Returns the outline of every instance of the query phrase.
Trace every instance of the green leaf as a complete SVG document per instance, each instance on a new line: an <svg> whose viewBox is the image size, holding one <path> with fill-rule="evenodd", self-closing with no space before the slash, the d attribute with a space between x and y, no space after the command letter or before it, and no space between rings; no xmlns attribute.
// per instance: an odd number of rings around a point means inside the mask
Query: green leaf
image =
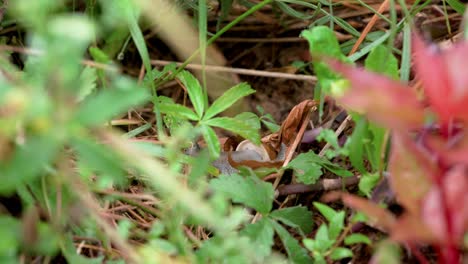
<svg viewBox="0 0 468 264"><path fill-rule="evenodd" d="M211 106L207 110L203 119L206 120L211 118L227 109L240 99L255 92L247 83L241 83L226 91L226 92L213 102Z"/></svg>
<svg viewBox="0 0 468 264"><path fill-rule="evenodd" d="M217 159L220 155L220 143L214 130L210 127L206 125L201 125L201 130L209 151L212 158Z"/></svg>
<svg viewBox="0 0 468 264"><path fill-rule="evenodd" d="M199 82L190 72L186 71L181 71L176 77L181 81L183 85L187 90L188 95L192 104L193 104L195 111L198 115L200 119L202 118L205 107L204 98L204 94L201 86Z"/></svg>
<svg viewBox="0 0 468 264"><path fill-rule="evenodd" d="M18 220L10 216L2 215L0 218L0 234L2 234L2 239L0 239L0 256L5 257L12 257L16 256L20 243L21 226Z"/></svg>
<svg viewBox="0 0 468 264"><path fill-rule="evenodd" d="M108 183L115 183L121 185L127 182L126 172L121 167L122 161L114 152L110 150L108 146L100 144L84 137L76 137L72 139L72 144L78 154L80 164L86 171L99 173L99 181L106 185L101 187L107 187Z"/></svg>
<svg viewBox="0 0 468 264"><path fill-rule="evenodd" d="M363 174L359 182L358 186L360 191L366 195L368 197L370 197L373 189L376 186L380 179L380 176L376 173L372 174L368 173L364 173L366 174Z"/></svg>
<svg viewBox="0 0 468 264"><path fill-rule="evenodd" d="M332 220L338 212L335 211L335 210L328 206L324 204L318 202L314 202L313 204L315 208L317 208L322 215L326 218L328 222L331 222Z"/></svg>
<svg viewBox="0 0 468 264"><path fill-rule="evenodd" d="M465 13L466 5L461 2L462 1L456 0L446 0L447 3L458 13L462 15Z"/></svg>
<svg viewBox="0 0 468 264"><path fill-rule="evenodd" d="M346 56L343 55L337 39L334 32L327 26L316 26L309 30L305 30L301 33L301 37L306 38L309 44L309 47L312 57L321 56L335 58L339 60L347 62L349 61ZM314 61L313 64L315 73L318 78L320 86L326 91L330 91L331 83L335 80L341 79L341 77L333 71L324 63L320 61Z"/></svg>
<svg viewBox="0 0 468 264"><path fill-rule="evenodd" d="M92 58L96 61L100 63L107 63L111 62L111 60L107 54L103 51L97 47L90 47L88 50Z"/></svg>
<svg viewBox="0 0 468 264"><path fill-rule="evenodd" d="M330 254L330 258L333 260L338 260L346 258L351 258L353 255L352 251L350 249L341 247L336 247L338 248L333 249L332 253Z"/></svg>
<svg viewBox="0 0 468 264"><path fill-rule="evenodd" d="M206 120L202 122L205 125L213 126L225 129L233 132L243 137L244 138L249 140L256 144L260 144L260 136L258 132L260 126L259 122L258 117L251 113L242 113L233 118L225 117L219 117Z"/></svg>
<svg viewBox="0 0 468 264"><path fill-rule="evenodd" d="M398 61L387 47L383 45L379 45L372 49L365 61L365 68L372 71L386 75L395 80L399 79L398 72Z"/></svg>
<svg viewBox="0 0 468 264"><path fill-rule="evenodd" d="M335 240L329 238L329 233L328 228L326 224L322 224L318 229L315 238L316 243L314 244L315 246L315 250L324 253L334 244Z"/></svg>
<svg viewBox="0 0 468 264"><path fill-rule="evenodd" d="M77 102L81 101L90 94L96 89L97 73L96 69L91 67L85 67L82 72L80 76L80 86L77 95Z"/></svg>
<svg viewBox="0 0 468 264"><path fill-rule="evenodd" d="M20 184L25 183L32 182L35 177L39 177L47 165L52 161L60 147L60 142L55 138L51 136L38 136L25 139L26 143L23 145L16 146L12 154L10 159L6 160L0 161L0 169L2 176L2 182L0 185L0 194L11 194Z"/></svg>
<svg viewBox="0 0 468 264"><path fill-rule="evenodd" d="M162 103L162 102L158 104L159 109L161 113L168 114L195 121L199 120L199 117L190 109L180 104L174 103Z"/></svg>
<svg viewBox="0 0 468 264"><path fill-rule="evenodd" d="M305 184L314 184L319 178L323 174L322 169L320 165L311 161L308 155L303 153L299 155L288 164L287 168L293 169L297 178L298 182L301 182Z"/></svg>
<svg viewBox="0 0 468 264"><path fill-rule="evenodd" d="M354 168L356 168L361 174L366 172L364 165L364 141L367 137L368 132L367 127L367 122L366 118L358 115L355 119L355 127L353 133L349 139L348 138L349 146L348 144L349 150L349 157L350 161Z"/></svg>
<svg viewBox="0 0 468 264"><path fill-rule="evenodd" d="M210 186L215 190L223 193L235 202L243 204L254 209L263 214L269 213L272 207L274 196L274 191L271 183L261 181L261 180L255 177L251 177L245 178L237 174L233 174L229 175L222 175L217 178L210 181Z"/></svg>
<svg viewBox="0 0 468 264"><path fill-rule="evenodd" d="M293 237L291 235L286 229L272 219L268 219L274 228L276 232L280 238L292 263L303 264L308 264L313 262L311 258L303 247L301 247L297 240Z"/></svg>
<svg viewBox="0 0 468 264"><path fill-rule="evenodd" d="M128 79L122 78L115 82L115 89L110 89L102 90L94 96L86 98L77 113L75 119L81 125L91 126L100 125L109 120L117 115L129 110L129 108L139 105L149 99L149 95L147 91Z"/></svg>
<svg viewBox="0 0 468 264"><path fill-rule="evenodd" d="M254 245L257 245L255 250L258 255L262 257L265 257L271 254L271 249L274 243L273 237L274 235L274 231L273 227L270 222L266 218L262 218L257 222L253 224L248 224L240 233L241 235L245 235L250 238Z"/></svg>
<svg viewBox="0 0 468 264"><path fill-rule="evenodd" d="M307 207L301 206L296 206L294 207L289 207L277 210L270 213L270 217L274 219L278 220L289 226L296 228L300 228L303 233L307 234L311 232L313 227L313 215L311 211L307 210Z"/></svg>
<svg viewBox="0 0 468 264"><path fill-rule="evenodd" d="M373 258L375 261L375 263L388 264L397 264L401 263L401 247L396 243L388 240L384 240L377 245L377 248L374 254Z"/></svg>
<svg viewBox="0 0 468 264"><path fill-rule="evenodd" d="M331 220L329 224L329 235L330 239L336 240L342 231L344 227L345 213L346 212L342 211L335 214L335 215Z"/></svg>
<svg viewBox="0 0 468 264"><path fill-rule="evenodd" d="M372 243L370 239L365 235L358 233L354 233L356 234L352 234L346 237L344 240L345 245L350 245L359 243L363 243L369 245Z"/></svg>

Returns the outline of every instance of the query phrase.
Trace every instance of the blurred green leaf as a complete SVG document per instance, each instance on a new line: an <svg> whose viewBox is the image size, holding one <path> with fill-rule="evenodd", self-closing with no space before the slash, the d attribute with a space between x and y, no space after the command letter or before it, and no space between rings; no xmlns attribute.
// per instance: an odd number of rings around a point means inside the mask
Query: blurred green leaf
<svg viewBox="0 0 468 264"><path fill-rule="evenodd" d="M380 177L377 173L369 174L371 173L367 173L363 174L359 182L358 186L360 191L366 195L367 197L371 197L371 194L374 187L376 186L380 179Z"/></svg>
<svg viewBox="0 0 468 264"><path fill-rule="evenodd" d="M117 115L129 110L129 108L133 107L145 102L149 97L149 93L144 89L138 86L132 81L123 78L116 81L114 89L110 89L102 90L94 96L84 100L77 113L75 118L81 125L90 126L102 125Z"/></svg>
<svg viewBox="0 0 468 264"><path fill-rule="evenodd" d="M223 193L235 202L243 204L254 209L263 214L267 214L271 210L274 197L274 191L271 183L261 181L261 180L255 177L249 177L245 178L237 174L232 174L230 175L222 175L210 181L210 186L215 190Z"/></svg>
<svg viewBox="0 0 468 264"><path fill-rule="evenodd" d="M3 181L0 185L0 194L9 194L16 189L19 184L31 182L36 177L40 176L44 171L45 167L51 162L57 153L60 147L60 142L52 135L40 136L26 138L26 143L23 145L17 145L10 159L1 161L0 166L0 170L2 174Z"/></svg>
<svg viewBox="0 0 468 264"><path fill-rule="evenodd" d="M317 56L321 56L338 59L339 61L349 62L348 58L342 53L337 39L334 32L329 27L325 26L317 26L307 30L302 31L301 36L305 38L308 42L310 51L312 58L316 58ZM326 91L330 91L331 83L336 80L340 79L341 77L333 71L323 62L317 60L313 61L314 70L319 82L320 86Z"/></svg>
<svg viewBox="0 0 468 264"><path fill-rule="evenodd" d="M292 263L303 264L308 264L313 262L311 258L303 247L301 247L297 240L283 227L279 224L273 220L269 219L270 222L274 228L276 232L280 238L288 254L289 258Z"/></svg>
<svg viewBox="0 0 468 264"><path fill-rule="evenodd" d="M266 218L262 218L257 222L253 224L248 224L239 234L248 236L251 240L256 246L256 253L263 258L271 254L272 249L271 249L274 243L273 237L274 233L274 229L270 222Z"/></svg>
<svg viewBox="0 0 468 264"><path fill-rule="evenodd" d="M329 238L329 233L328 228L326 224L322 224L318 229L315 236L315 250L320 251L318 252L324 253L334 244L335 240Z"/></svg>
<svg viewBox="0 0 468 264"><path fill-rule="evenodd" d="M314 202L313 204L316 209L326 218L328 222L331 222L333 218L337 215L338 211L337 213L335 210L328 206L324 204L318 202Z"/></svg>
<svg viewBox="0 0 468 264"><path fill-rule="evenodd" d="M362 116L357 116L354 119L356 125L353 132L351 136L348 140L349 144L349 158L352 165L356 169L361 173L365 173L367 171L364 166L364 146L365 142L364 141L367 137L367 119Z"/></svg>
<svg viewBox="0 0 468 264"><path fill-rule="evenodd" d="M100 144L94 141L81 136L73 138L72 144L78 154L80 165L85 167L93 173L97 172L99 176L98 180L104 183L114 183L122 186L127 180L126 174L121 166L122 162L115 152L111 151L108 146ZM108 186L100 186L104 188Z"/></svg>
<svg viewBox="0 0 468 264"><path fill-rule="evenodd" d="M2 235L2 239L0 239L0 256L6 259L16 257L18 249L20 245L21 224L18 220L10 216L4 215L0 215L0 234Z"/></svg>
<svg viewBox="0 0 468 264"><path fill-rule="evenodd" d="M313 216L312 212L307 209L307 207L301 206L295 206L293 207L289 207L276 210L270 213L270 217L274 219L278 220L289 226L300 229L303 233L307 234L312 232L313 226Z"/></svg>
<svg viewBox="0 0 468 264"><path fill-rule="evenodd" d="M205 120L209 119L222 112L227 109L240 99L255 92L247 83L241 83L235 86L234 86L225 92L219 98L215 100L212 104L207 110L203 118Z"/></svg>
<svg viewBox="0 0 468 264"><path fill-rule="evenodd" d="M458 13L462 15L464 14L466 9L466 5L461 2L462 1L456 0L446 0L447 3Z"/></svg>
<svg viewBox="0 0 468 264"><path fill-rule="evenodd" d="M336 240L342 231L344 227L345 213L344 211L339 211L341 212L336 213L333 217L329 223L329 235L330 239Z"/></svg>
<svg viewBox="0 0 468 264"><path fill-rule="evenodd" d="M386 75L395 80L399 79L398 61L395 57L387 47L383 45L379 45L372 49L365 61L365 68L372 71Z"/></svg>
<svg viewBox="0 0 468 264"><path fill-rule="evenodd" d="M95 68L87 67L85 67L81 73L79 83L80 81L80 87L77 94L77 101L79 102L86 98L89 95L96 89L97 85L96 86L97 76L97 72Z"/></svg>
<svg viewBox="0 0 468 264"><path fill-rule="evenodd" d="M342 247L336 247L338 248L334 248L330 255L330 258L333 260L339 260L345 258L351 258L353 255L352 251L350 249Z"/></svg>
<svg viewBox="0 0 468 264"><path fill-rule="evenodd" d="M370 239L365 235L358 233L353 233L355 234L348 235L344 240L345 245L350 245L359 243L363 243L369 245L372 243Z"/></svg>

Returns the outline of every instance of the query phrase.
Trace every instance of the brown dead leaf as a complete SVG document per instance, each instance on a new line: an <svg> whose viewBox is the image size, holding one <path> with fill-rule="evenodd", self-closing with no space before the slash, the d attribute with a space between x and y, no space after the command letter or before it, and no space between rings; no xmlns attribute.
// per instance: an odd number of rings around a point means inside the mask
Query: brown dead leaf
<svg viewBox="0 0 468 264"><path fill-rule="evenodd" d="M262 143L264 147L267 151L269 155L272 160L276 159L277 156L281 149L281 145L282 143L289 147L294 140L297 135L299 130L307 115L316 105L316 101L308 99L304 101L297 105L292 109L287 117L283 122L279 131L263 138L262 139Z"/></svg>

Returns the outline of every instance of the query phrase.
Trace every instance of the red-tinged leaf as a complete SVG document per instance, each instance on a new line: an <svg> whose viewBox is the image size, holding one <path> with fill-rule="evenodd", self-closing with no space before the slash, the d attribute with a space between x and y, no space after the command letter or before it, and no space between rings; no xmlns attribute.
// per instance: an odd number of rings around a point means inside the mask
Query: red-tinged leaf
<svg viewBox="0 0 468 264"><path fill-rule="evenodd" d="M383 230L391 230L395 222L395 218L390 212L376 204L366 199L356 196L344 193L341 194L343 203L350 207L351 207L364 213L369 219L368 223L373 226Z"/></svg>
<svg viewBox="0 0 468 264"><path fill-rule="evenodd" d="M413 37L413 53L415 65L415 68L417 75L421 81L425 92L425 95L428 99L432 108L442 119L446 121L450 119L451 111L448 106L447 103L450 96L450 86L448 78L446 66L442 57L436 46L430 46L426 45L419 35L415 34Z"/></svg>
<svg viewBox="0 0 468 264"><path fill-rule="evenodd" d="M447 233L446 224L442 201L441 192L435 185L429 192L426 196L422 204L422 211L421 220L419 220L419 225L424 225L431 229L435 237L440 241L447 241Z"/></svg>
<svg viewBox="0 0 468 264"><path fill-rule="evenodd" d="M448 172L444 178L444 187L446 195L446 202L448 206L449 213L451 214L452 218L453 235L454 235L453 239L461 242L464 234L468 231L468 178L467 171L465 166L459 165Z"/></svg>
<svg viewBox="0 0 468 264"><path fill-rule="evenodd" d="M392 140L392 151L389 163L390 177L390 183L398 201L408 210L417 216L419 213L421 201L428 192L432 184L430 176L438 172L438 168L435 163L430 160L427 154L418 149L414 142L404 134L394 132Z"/></svg>
<svg viewBox="0 0 468 264"><path fill-rule="evenodd" d="M438 154L442 162L448 166L452 166L456 164L464 164L468 165L468 136L457 137L460 139L452 140L448 141L439 135L427 135L425 141L428 148Z"/></svg>
<svg viewBox="0 0 468 264"><path fill-rule="evenodd" d="M404 130L422 127L424 119L424 108L417 98L415 91L399 82L390 79L384 76L360 68L356 68L333 60L327 60L330 67L341 74L351 82L351 88L346 91L343 96L337 99L342 104L346 107L354 111L367 114L370 119L390 128Z"/></svg>
<svg viewBox="0 0 468 264"><path fill-rule="evenodd" d="M436 243L439 241L430 228L423 223L422 222L420 217L409 214L406 214L398 218L398 219L391 230L391 238L396 241L403 242L413 242L432 243L430 244Z"/></svg>

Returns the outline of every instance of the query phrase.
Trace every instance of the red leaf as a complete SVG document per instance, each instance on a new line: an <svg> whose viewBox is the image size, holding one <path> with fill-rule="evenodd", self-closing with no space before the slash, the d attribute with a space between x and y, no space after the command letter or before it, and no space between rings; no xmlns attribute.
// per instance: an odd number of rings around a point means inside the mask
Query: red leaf
<svg viewBox="0 0 468 264"><path fill-rule="evenodd" d="M429 101L431 106L441 119L442 123L448 123L451 118L462 118L468 121L468 112L465 110L468 102L468 76L466 73L466 60L468 57L468 42L459 43L441 52L435 45L426 45L422 39L416 33L413 37L413 53L415 64L415 68L417 75L422 82L426 97Z"/></svg>
<svg viewBox="0 0 468 264"><path fill-rule="evenodd" d="M369 118L387 127L395 129L405 130L422 127L424 119L424 110L422 105L418 100L415 92L410 88L398 82L381 75L367 71L361 68L356 68L334 60L328 60L329 67L340 73L350 81L351 85L351 89L347 90L343 96L337 99L342 104L351 110L367 114Z"/></svg>
<svg viewBox="0 0 468 264"><path fill-rule="evenodd" d="M390 212L376 204L366 199L356 196L345 193L341 194L343 201L346 205L355 209L363 212L370 220L370 224L375 226L380 229L388 231L392 229L395 223L395 218Z"/></svg>
<svg viewBox="0 0 468 264"><path fill-rule="evenodd" d="M446 195L446 203L449 210L448 210L451 215L453 231L453 239L461 243L464 234L468 231L468 178L467 171L465 166L461 165L454 168L449 171L444 178L444 187Z"/></svg>
<svg viewBox="0 0 468 264"><path fill-rule="evenodd" d="M439 241L429 227L422 223L421 218L417 216L410 214L405 214L398 218L391 231L391 238L396 241L403 242L415 242L436 243Z"/></svg>
<svg viewBox="0 0 468 264"><path fill-rule="evenodd" d="M438 169L435 163L430 160L426 153L422 152L407 135L399 133L393 133L392 142L392 151L389 163L390 177L390 182L392 189L396 195L397 200L409 211L413 214L419 215L421 202L431 188L432 182L430 177L433 173L437 173Z"/></svg>

